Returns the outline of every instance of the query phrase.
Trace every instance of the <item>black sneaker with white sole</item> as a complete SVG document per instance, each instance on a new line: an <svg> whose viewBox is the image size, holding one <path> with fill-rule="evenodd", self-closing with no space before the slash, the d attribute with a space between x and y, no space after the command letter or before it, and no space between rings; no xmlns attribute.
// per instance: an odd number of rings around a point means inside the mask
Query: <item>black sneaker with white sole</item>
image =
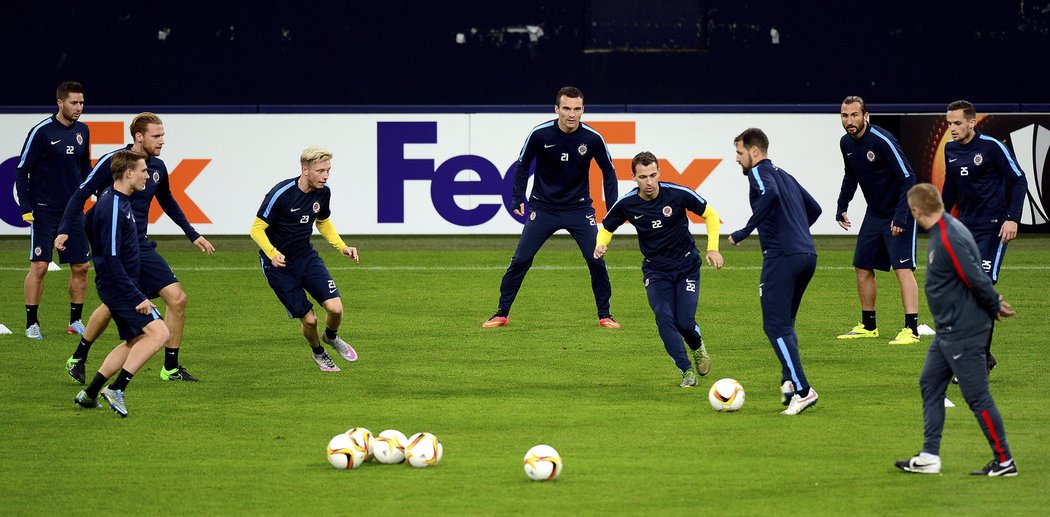
<svg viewBox="0 0 1050 517"><path fill-rule="evenodd" d="M999 461L992 459L986 466L979 470L969 473L972 475L978 476L1001 477L1012 477L1018 475L1018 470L1015 462L1011 459L1006 466L1002 466Z"/></svg>

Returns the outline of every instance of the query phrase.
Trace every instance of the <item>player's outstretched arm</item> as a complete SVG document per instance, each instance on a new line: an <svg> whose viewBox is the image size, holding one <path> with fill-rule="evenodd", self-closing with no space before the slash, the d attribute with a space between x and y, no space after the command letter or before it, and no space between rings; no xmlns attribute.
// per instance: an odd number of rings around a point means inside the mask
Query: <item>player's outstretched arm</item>
<svg viewBox="0 0 1050 517"><path fill-rule="evenodd" d="M744 227L730 234L729 240L731 244L737 245L749 236L768 215L773 212L773 204L779 197L779 188L769 172L762 168L754 168L748 176L751 191L757 192L759 196L752 204L753 213Z"/></svg>
<svg viewBox="0 0 1050 517"><path fill-rule="evenodd" d="M198 243L201 236L191 225L171 191L167 172L165 171L162 176L155 193L155 199L161 207L164 212L174 223L180 227L189 240L195 244L201 251L210 253Z"/></svg>

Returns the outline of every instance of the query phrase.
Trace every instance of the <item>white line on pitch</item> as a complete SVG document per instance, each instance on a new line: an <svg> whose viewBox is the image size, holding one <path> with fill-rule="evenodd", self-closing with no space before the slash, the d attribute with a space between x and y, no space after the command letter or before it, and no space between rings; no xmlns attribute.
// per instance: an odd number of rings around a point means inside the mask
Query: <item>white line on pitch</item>
<svg viewBox="0 0 1050 517"><path fill-rule="evenodd" d="M374 266L362 265L360 266L328 266L328 270L401 271L504 271L507 266ZM181 271L198 271L202 272L215 271L258 271L260 266L207 266L181 267L176 265L172 268L177 273ZM586 270L586 266L533 266L529 270L552 271ZM1050 265L1045 266L1002 266L1001 270L1040 271L1050 270ZM734 270L755 271L760 270L762 266L725 266L725 270ZM854 270L852 266L817 266L818 270ZM639 270L640 266L608 266L608 270ZM22 267L0 266L0 271L27 271ZM705 265L703 269L710 270L711 268Z"/></svg>

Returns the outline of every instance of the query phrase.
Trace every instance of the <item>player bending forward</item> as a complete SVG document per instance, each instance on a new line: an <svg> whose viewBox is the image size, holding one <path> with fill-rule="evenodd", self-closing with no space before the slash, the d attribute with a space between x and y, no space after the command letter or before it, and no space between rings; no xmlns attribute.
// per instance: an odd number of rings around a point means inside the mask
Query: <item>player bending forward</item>
<svg viewBox="0 0 1050 517"><path fill-rule="evenodd" d="M283 180L271 189L265 197L250 231L252 238L261 247L260 260L267 281L291 317L300 319L303 333L313 352L314 361L322 371L341 371L320 344L321 339L348 361L357 361L357 352L337 334L343 311L339 291L324 263L309 241L314 223L325 239L345 256L359 263L358 248L345 245L330 219L330 189L326 186L331 170L332 152L319 147L309 147L300 154L301 174L298 178ZM311 303L306 296L307 292L324 307L327 314L325 331L322 336L318 335L316 316Z"/></svg>
<svg viewBox="0 0 1050 517"><path fill-rule="evenodd" d="M594 257L601 258L606 254L613 232L629 220L637 231L639 247L644 257L642 268L648 300L656 319L658 331L666 351L682 374L681 388L696 387L697 375L706 376L711 368L711 359L704 344L696 317L699 300L701 255L690 232L686 211L704 216L708 234L706 262L717 269L722 269L724 261L718 249L720 223L718 215L706 200L693 190L673 183L660 181L658 160L654 154L646 151L635 156L632 161L632 175L638 187L616 201L605 218L597 238ZM695 369L689 358L683 340L692 352Z"/></svg>

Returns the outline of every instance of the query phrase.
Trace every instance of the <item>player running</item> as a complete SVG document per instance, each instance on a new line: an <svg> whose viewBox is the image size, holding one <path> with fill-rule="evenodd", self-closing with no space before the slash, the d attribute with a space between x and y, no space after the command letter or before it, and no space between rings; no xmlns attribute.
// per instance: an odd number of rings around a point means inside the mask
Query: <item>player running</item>
<svg viewBox="0 0 1050 517"><path fill-rule="evenodd" d="M180 364L179 353L183 334L187 296L165 259L156 251L157 243L147 239L150 204L156 199L165 212L200 250L211 255L215 248L191 226L171 192L166 165L159 157L164 143L165 132L161 117L145 111L134 118L128 128L134 143L102 156L89 175L69 199L55 241L55 247L60 250L66 249L68 235L73 223L82 213L86 200L95 193L100 193L114 181L109 172L111 158L122 150L131 150L146 155L148 176L145 188L130 195L131 209L135 216L139 241L139 273L135 280L142 291L151 299L162 298L166 304L165 321L170 333L160 374L161 380L178 381L198 381ZM111 314L104 302L91 314L87 326L73 355L66 362L67 373L77 382L84 384L86 362L90 348L107 327Z"/></svg>
<svg viewBox="0 0 1050 517"><path fill-rule="evenodd" d="M764 330L782 366L781 403L789 407L781 413L795 416L816 403L819 395L811 387L803 370L795 327L796 316L805 290L815 271L817 259L814 243L809 229L822 212L813 197L789 174L772 163L767 156L769 139L761 129L749 128L735 138L736 160L748 177L750 185L749 195L753 213L745 227L732 233L728 242L737 245L758 229L763 259L759 288Z"/></svg>
<svg viewBox="0 0 1050 517"><path fill-rule="evenodd" d="M312 350L315 363L323 371L341 371L320 344L322 340L346 360L352 362L357 360L357 352L337 334L343 314L343 307L338 289L323 261L310 243L313 224L327 241L344 256L359 262L357 247L346 246L330 219L331 192L326 184L330 175L332 152L319 147L309 147L300 154L301 176L278 182L265 196L250 231L252 238L260 247L260 262L266 279L291 318L300 318L303 334ZM318 337L317 319L312 305L306 297L307 291L327 312L325 332Z"/></svg>
<svg viewBox="0 0 1050 517"><path fill-rule="evenodd" d="M686 210L703 216L708 231L706 262L720 270L725 262L718 250L720 222L719 216L706 200L691 189L672 183L659 181L659 168L656 156L649 152L641 152L632 159L632 174L637 187L615 202L604 219L598 234L593 257L602 258L606 253L614 231L628 221L636 228L640 250L645 258L642 263L643 279L650 306L654 312L659 334L666 350L682 374L681 388L694 387L697 383L697 375L706 376L711 368L711 359L704 344L696 317L699 299L701 256L690 231ZM691 349L694 363L691 364L682 339Z"/></svg>
<svg viewBox="0 0 1050 517"><path fill-rule="evenodd" d="M92 211L89 226L92 254L96 275L95 282L99 297L111 313L123 341L109 353L88 387L76 395L74 402L85 408L101 407L96 398L100 395L120 417L129 416L125 401L125 391L134 374L162 347L169 337L169 333L154 305L138 286L140 242L136 217L131 206L130 194L145 190L149 175L146 163L146 155L123 149L110 158L113 185L101 193ZM109 387L102 387L115 373L118 377Z"/></svg>

